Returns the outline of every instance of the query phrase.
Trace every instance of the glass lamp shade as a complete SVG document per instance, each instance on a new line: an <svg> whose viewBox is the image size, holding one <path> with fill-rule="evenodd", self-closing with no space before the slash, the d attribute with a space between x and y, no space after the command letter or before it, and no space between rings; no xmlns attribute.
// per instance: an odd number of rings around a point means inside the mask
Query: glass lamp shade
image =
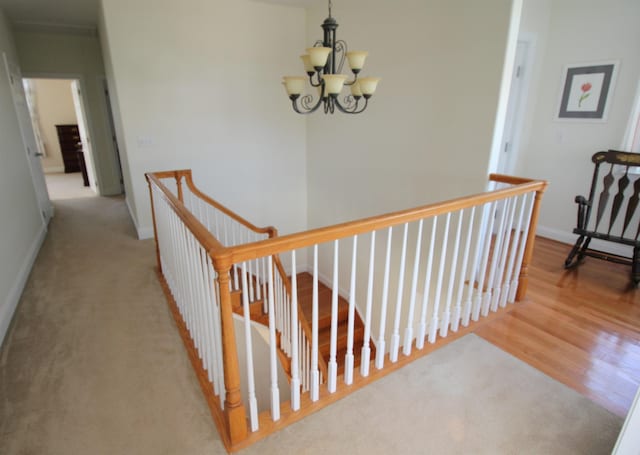
<svg viewBox="0 0 640 455"><path fill-rule="evenodd" d="M325 83L325 92L330 95L336 95L340 93L342 89L347 78L347 75L337 74L326 74L322 76Z"/></svg>
<svg viewBox="0 0 640 455"><path fill-rule="evenodd" d="M314 47L306 49L309 56L311 65L312 67L316 68L325 66L329 55L332 51L332 48L326 47Z"/></svg>
<svg viewBox="0 0 640 455"><path fill-rule="evenodd" d="M286 91L288 95L299 95L303 92L305 85L306 80L305 77L297 76L284 76L283 79L283 83Z"/></svg>
<svg viewBox="0 0 640 455"><path fill-rule="evenodd" d="M366 77L358 79L359 86L362 94L366 96L370 96L374 94L376 90L378 84L381 78L373 77Z"/></svg>
<svg viewBox="0 0 640 455"><path fill-rule="evenodd" d="M346 53L350 68L354 71L358 72L363 68L368 52L366 51L350 51Z"/></svg>
<svg viewBox="0 0 640 455"><path fill-rule="evenodd" d="M351 93L352 96L356 97L360 97L362 96L362 92L359 85L359 81L356 80L350 87Z"/></svg>
<svg viewBox="0 0 640 455"><path fill-rule="evenodd" d="M305 72L309 73L313 73L316 71L311 63L310 56L307 54L305 54L300 56L301 60L303 61L304 67Z"/></svg>

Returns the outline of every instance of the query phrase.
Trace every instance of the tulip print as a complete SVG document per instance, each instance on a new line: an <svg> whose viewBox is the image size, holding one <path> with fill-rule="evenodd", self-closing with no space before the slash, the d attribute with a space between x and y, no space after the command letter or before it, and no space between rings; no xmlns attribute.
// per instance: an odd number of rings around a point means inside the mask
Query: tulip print
<svg viewBox="0 0 640 455"><path fill-rule="evenodd" d="M579 107L581 107L581 103L587 98L589 97L591 88L592 88L592 84L588 82L587 82L583 84L582 83L581 89L582 93L579 99L578 106Z"/></svg>

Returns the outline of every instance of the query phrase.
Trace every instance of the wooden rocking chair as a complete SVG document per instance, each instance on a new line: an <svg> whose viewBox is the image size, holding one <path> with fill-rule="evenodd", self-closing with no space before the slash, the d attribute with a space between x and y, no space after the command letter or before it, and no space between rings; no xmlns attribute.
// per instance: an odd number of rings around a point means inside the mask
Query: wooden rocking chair
<svg viewBox="0 0 640 455"><path fill-rule="evenodd" d="M640 215L635 214L640 199L640 154L611 150L597 152L591 157L595 166L588 200L579 195L574 198L578 205L577 226L572 233L580 235L565 261L564 268L571 268L580 264L586 256L602 259L632 266L631 277L636 286L640 280L640 243L638 239L640 232ZM595 238L633 247L633 254L631 258L589 249L590 241ZM610 190L616 191L613 183L617 183L617 191L610 203ZM606 174L600 181L599 172L602 164ZM601 224L606 212L610 213L608 223ZM637 226L635 232L627 233L630 224ZM595 219L591 217L593 209L596 204ZM624 218L617 218L620 212L624 212ZM631 190L624 193L631 183ZM597 190L600 196L595 200Z"/></svg>

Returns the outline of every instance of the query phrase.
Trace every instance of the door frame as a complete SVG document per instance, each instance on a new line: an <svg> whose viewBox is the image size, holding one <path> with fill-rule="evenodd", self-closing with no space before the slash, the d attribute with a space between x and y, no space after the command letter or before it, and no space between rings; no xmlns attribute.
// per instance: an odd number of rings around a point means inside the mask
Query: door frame
<svg viewBox="0 0 640 455"><path fill-rule="evenodd" d="M504 174L511 174L515 172L520 149L522 135L528 102L535 51L535 37L528 33L523 33L518 36L516 47L516 52L514 63L505 119L505 126L502 136L496 170ZM518 53L517 49L522 44L523 46L524 58ZM513 112L508 111L512 101L516 103ZM509 137L509 151L505 154L505 148ZM518 77L522 77L517 85L513 84ZM506 117L510 114L513 116L511 120ZM521 65L517 65L519 61L523 61ZM516 85L516 92L512 90ZM518 66L522 67L518 71Z"/></svg>
<svg viewBox="0 0 640 455"><path fill-rule="evenodd" d="M50 199L42 166L40 162L39 155L37 148L35 135L31 121L31 115L29 111L25 92L24 94L23 80L24 76L17 61L11 58L6 52L2 52L2 58L4 67L11 85L11 93L12 101L17 118L23 145L35 192L41 218L45 229L47 228L49 221L54 215L54 207ZM24 99L24 107L27 111L29 122L25 125L21 119L16 92L13 86L17 83ZM12 70L14 65L17 74L13 74ZM19 81L13 80L19 77ZM32 142L33 146L28 145ZM30 148L34 148L33 152Z"/></svg>
<svg viewBox="0 0 640 455"><path fill-rule="evenodd" d="M87 86L84 75L80 73L34 72L27 72L22 74L22 77L26 79L52 79L77 80L83 95L79 97L81 105L86 121L86 129L91 143L89 145L89 160L86 160L87 166L91 166L91 172L95 179L95 190L98 196L103 193L103 185L100 178L102 174L100 164L96 159L93 147L94 130L93 122L86 98L84 95Z"/></svg>

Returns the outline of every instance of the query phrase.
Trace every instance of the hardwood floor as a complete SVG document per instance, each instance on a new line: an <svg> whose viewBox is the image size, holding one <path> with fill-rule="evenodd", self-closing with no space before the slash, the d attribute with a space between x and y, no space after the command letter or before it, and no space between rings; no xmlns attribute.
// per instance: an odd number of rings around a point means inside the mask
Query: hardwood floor
<svg viewBox="0 0 640 455"><path fill-rule="evenodd" d="M569 245L538 237L530 270L530 280L526 300L515 305L513 310L478 328L476 334L586 396L617 415L626 416L640 383L640 290L630 284L630 267L588 257L577 269L566 271L562 266L569 249Z"/></svg>

